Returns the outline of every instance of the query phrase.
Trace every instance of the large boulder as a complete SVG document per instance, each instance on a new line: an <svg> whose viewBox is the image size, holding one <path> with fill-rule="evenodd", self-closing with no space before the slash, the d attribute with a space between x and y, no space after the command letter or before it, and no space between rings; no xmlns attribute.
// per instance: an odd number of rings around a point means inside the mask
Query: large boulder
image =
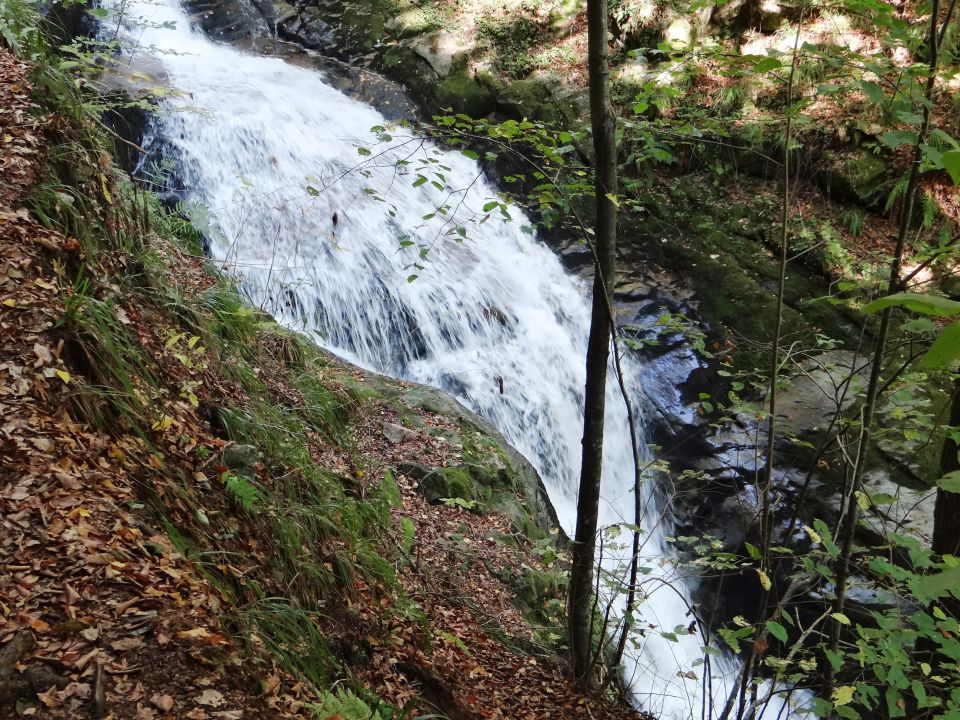
<svg viewBox="0 0 960 720"><path fill-rule="evenodd" d="M445 77L436 88L435 98L439 108L450 108L457 113L462 113L474 118L481 118L490 114L494 108L494 97L489 88L479 82L465 70L459 70Z"/></svg>
<svg viewBox="0 0 960 720"><path fill-rule="evenodd" d="M277 32L282 37L293 41L308 49L317 50L321 52L332 52L337 46L337 38L333 27L322 19L319 10L315 8L305 8L301 13L280 21L277 26Z"/></svg>
<svg viewBox="0 0 960 720"><path fill-rule="evenodd" d="M447 77L455 67L461 65L468 48L461 43L454 35L445 31L438 31L417 37L410 41L409 46L414 52L425 60L439 77Z"/></svg>
<svg viewBox="0 0 960 720"><path fill-rule="evenodd" d="M549 75L541 75L511 83L502 87L497 94L496 102L498 110L508 117L516 119L531 119L558 124L562 127L573 127L582 113L577 101L557 79Z"/></svg>
<svg viewBox="0 0 960 720"><path fill-rule="evenodd" d="M888 164L886 160L863 149L857 149L846 152L827 155L824 169L820 174L818 179L826 191L840 198L868 208L874 207L882 203L885 188L888 184Z"/></svg>

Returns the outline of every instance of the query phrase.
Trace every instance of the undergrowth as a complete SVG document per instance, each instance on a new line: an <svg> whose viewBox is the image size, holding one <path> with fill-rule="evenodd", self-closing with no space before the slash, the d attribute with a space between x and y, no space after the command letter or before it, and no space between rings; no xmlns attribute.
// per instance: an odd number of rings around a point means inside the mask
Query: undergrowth
<svg viewBox="0 0 960 720"><path fill-rule="evenodd" d="M363 593L392 598L385 604L416 615L415 605L400 599L392 548L380 540L390 536L391 510L400 495L389 473L379 484L365 483L362 493L357 480L327 469L316 453L324 446L350 453L359 394L331 378L320 351L248 306L234 282L211 273L198 288L183 281L170 257L198 255L199 233L181 216L116 172L111 160L113 141L57 55L46 45L44 21L29 3L13 2L0 9L0 38L33 66L38 98L57 118L41 177L32 192L30 209L37 221L76 240L79 252L55 265L63 301L56 327L74 376L71 411L75 418L116 437L135 437L141 449L141 504L228 601L227 625L252 658L273 661L308 684L322 701L315 708L321 716L335 706L344 717L395 717L392 710L349 715L345 709L368 706L348 691L326 692L344 670L323 628L333 622L349 625L349 599ZM261 455L248 476L222 465L225 447L251 444ZM274 377L263 379L260 368L270 368ZM287 389L300 397L279 397Z"/></svg>

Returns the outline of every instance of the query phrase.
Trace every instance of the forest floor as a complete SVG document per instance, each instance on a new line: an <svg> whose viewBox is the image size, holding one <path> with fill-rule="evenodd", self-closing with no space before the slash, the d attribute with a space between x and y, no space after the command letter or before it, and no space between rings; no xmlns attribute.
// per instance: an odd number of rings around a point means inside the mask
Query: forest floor
<svg viewBox="0 0 960 720"><path fill-rule="evenodd" d="M818 228L833 215L831 231L855 264L870 265L877 259L874 250L891 248L897 229L890 219L899 215L899 202L885 209L874 197L867 209L857 199L826 191L823 173L832 154L864 148L886 164L885 176L892 180L906 173L911 159L912 146L887 147L883 133L912 128L891 118L890 98L878 103L861 90L847 88L850 73L830 73L821 55L837 54L854 67L880 57L901 71L918 60L884 36L884 31L840 10L813 11L798 19L793 6L772 4L761 13L756 3L731 3L732 18L718 4L692 44L676 43L675 58L668 58L667 28L676 18L691 20L702 12L682 5L618 3L611 8L611 93L623 126L626 148L634 126L653 133L692 126L716 145L711 153L690 152L682 141L673 146L659 138L676 156L662 165L652 163L652 192L660 192L678 172L693 175L693 181L702 182L699 173L722 169L726 179L711 201L723 206L740 173L751 174L717 148L772 153L778 162L782 157L777 133L782 126L785 72L754 72L748 58L789 56L796 43L801 49L794 94L803 100L803 109L793 128L800 162L795 186L806 198L796 198L796 225ZM417 25L451 34L468 58L472 71L493 73L506 82L548 76L580 90L587 86L586 11L568 0L437 0L418 5ZM921 179L921 194L943 220L960 225L960 195L945 172L927 172ZM955 97L960 97L960 75L945 71L936 86L930 126L955 135L960 131ZM912 4L897 5L895 15L921 32L927 21ZM777 172L758 185L763 198L779 204ZM862 217L853 222L851 210ZM641 149L622 151L642 155Z"/></svg>
<svg viewBox="0 0 960 720"><path fill-rule="evenodd" d="M329 692L295 671L302 647L268 646L269 628L243 635L234 632L245 596L263 582L270 593L285 592L260 573L278 550L263 518L243 511L221 486L225 470L219 463L230 444L202 412L207 406L240 407L251 401L249 389L228 374L228 360L211 349L201 361L181 322L132 286L142 274L139 257L105 246L95 255L80 241L40 224L29 211L51 144L68 122L55 112L41 112L30 84L31 68L0 47L0 539L0 717L157 719L338 717ZM343 683L409 712L441 712L456 718L637 718L635 711L574 693L556 653L538 644L535 629L513 605L514 590L505 579L545 565L504 515L489 510L479 515L456 505L428 504L411 478L395 473L400 499L390 510L395 527L370 540L395 565L399 586L389 590L355 576L310 622L337 657L331 685ZM395 406L372 396L351 410L349 448L310 430L308 444L314 462L349 479L361 497L407 461L443 467L462 460L458 449L421 430L396 443L384 438L384 424L402 421ZM124 416L96 425L114 398L103 392L113 355L94 352L70 326L83 302L110 308L109 326L134 342L134 351L149 360L142 373L129 379L131 398L147 398L148 423L138 428ZM252 374L260 378L270 401L286 411L306 404L278 345L283 336L259 331L250 336ZM144 239L162 260L161 276L189 297L200 295L216 283L201 259L148 230ZM101 156L93 183L107 219L99 233L118 236L123 231L109 157ZM321 374L333 394L357 379L353 369L329 359ZM172 527L206 541L226 560L201 564ZM264 457L254 468L260 488L280 483L284 475ZM410 555L387 553L400 524L414 529ZM334 535L327 546L296 550L333 559L339 540ZM422 425L455 427L451 418L422 411ZM513 548L494 537L514 537Z"/></svg>

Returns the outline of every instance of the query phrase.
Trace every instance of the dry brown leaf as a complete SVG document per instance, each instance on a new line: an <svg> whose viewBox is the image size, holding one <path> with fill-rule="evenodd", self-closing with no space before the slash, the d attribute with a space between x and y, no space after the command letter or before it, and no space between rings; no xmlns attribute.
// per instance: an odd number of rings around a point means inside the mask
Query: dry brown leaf
<svg viewBox="0 0 960 720"><path fill-rule="evenodd" d="M38 343L33 345L33 350L42 364L47 364L53 363L54 359L50 348Z"/></svg>
<svg viewBox="0 0 960 720"><path fill-rule="evenodd" d="M132 636L119 639L110 643L110 647L115 651L122 652L132 650L141 647L143 643L142 639L138 637Z"/></svg>
<svg viewBox="0 0 960 720"><path fill-rule="evenodd" d="M155 694L151 696L150 701L154 706L165 713L169 713L174 707L175 703L172 697L168 694L161 695L159 694Z"/></svg>
<svg viewBox="0 0 960 720"><path fill-rule="evenodd" d="M215 708L220 707L226 703L226 700L222 693L214 689L207 689L194 699L197 704Z"/></svg>

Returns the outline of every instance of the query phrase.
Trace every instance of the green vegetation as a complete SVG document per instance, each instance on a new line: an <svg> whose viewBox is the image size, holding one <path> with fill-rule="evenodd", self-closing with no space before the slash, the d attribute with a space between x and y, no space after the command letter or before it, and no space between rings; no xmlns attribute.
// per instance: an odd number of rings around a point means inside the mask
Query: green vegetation
<svg viewBox="0 0 960 720"><path fill-rule="evenodd" d="M768 461L744 487L759 506L740 545L729 549L712 537L678 537L697 571L750 579L753 601L750 616L703 628L704 662L723 648L744 657L741 680L718 715L753 718L779 682L813 689L812 711L822 717L951 717L960 711L957 544L928 546L884 518L895 496L862 483L867 453L906 457L917 486L935 489L945 505L957 493L956 421L949 419L960 345L956 319L956 184L960 178L955 105L958 41L953 7L917 5L895 14L886 3L867 1L825 8L805 3L774 19L750 2L711 40L693 8L664 7L650 20L639 3L621 2L612 9L620 49L613 91L625 116L618 142L620 190L606 199L628 216L624 257L631 264L650 262L687 277L696 294L701 357L722 362L717 395L699 393L696 409L715 428L769 428ZM77 239L84 255L57 267L64 302L57 326L72 370L74 414L115 436L136 435L146 468L152 456L165 470L147 476L139 501L230 604L230 628L252 658L270 658L315 689L317 716L392 717L403 713L366 695L358 682L349 690L327 691L369 647L369 631L349 606L362 600L382 604L378 632L398 618L427 627L426 611L404 591L401 579L418 541L412 520L396 517L401 495L394 473L371 462L359 444L369 404L406 414L412 405L367 382L247 306L230 280L205 274L181 285L169 271L174 260L197 255L197 230L122 179L103 159L109 145L84 79L90 52L75 44L66 59L46 51L36 15L15 2L2 15L0 32L8 45L39 64L38 83L72 122L50 151L44 177L34 186L31 210L39 222ZM450 224L448 237L460 243L493 212L510 219L510 201L526 203L538 225L590 237L594 180L586 132L575 127L576 109L530 73L578 60L567 45L554 45L570 12L526 3L487 11L476 23L478 44L508 81L474 72L466 58L438 83L420 88L455 113L436 117L426 134L503 169L503 194L490 198L478 217ZM534 545L543 563L512 576L518 604L535 626L534 642L560 649L565 577L529 486L496 443L461 422L451 436L463 447L446 467L404 467L426 500L478 515L496 508ZM771 404L826 348L861 352L873 342L876 371L839 406L815 444L784 426ZM774 469L789 444L826 486L842 488L841 505L819 518L811 508L778 506ZM590 622L625 638L641 623L641 607L619 618L593 607ZM406 26L416 32L442 28L453 15L425 4ZM472 568L464 524L443 541L464 574ZM441 168L425 163L411 169L411 182L446 184ZM403 73L420 62L407 47L384 53ZM601 630L590 664L618 655ZM848 584L884 602L847 607ZM844 41L862 29L879 45L860 51ZM690 471L677 480L699 488L717 479ZM495 107L516 118L502 122L480 119ZM423 270L430 249L423 247L410 279ZM662 323L686 331L689 318ZM661 637L694 634L663 627Z"/></svg>
<svg viewBox="0 0 960 720"><path fill-rule="evenodd" d="M415 525L399 516L401 494L392 468L367 446L375 411L391 412L422 424L421 411L391 381L363 376L247 305L235 283L204 264L197 231L178 208L168 208L123 177L110 160L113 139L100 122L103 101L85 81L91 55L61 55L47 47L45 22L26 2L3 5L0 28L4 42L32 62L38 100L62 120L29 200L31 215L50 230L76 240L68 254L52 263L62 301L53 331L62 340L60 381L69 388L71 421L98 429L118 448L110 451L137 470L138 495L128 506L149 525L162 528L176 552L191 561L224 607L220 622L241 649L248 666L264 672L275 666L306 685L315 717L412 718L416 708L391 707L354 679L376 644L389 644L395 633L406 632L411 643L428 650L439 629L400 581L400 574L412 572ZM530 509L517 493L530 490L529 478L521 482L500 444L468 421L454 416L443 421L459 429L462 447L449 467L427 467L428 475L444 478L446 484L436 497L421 485L420 493L476 512L507 508L522 547L547 536L540 526L542 491L534 482ZM519 605L539 619L535 600L527 597ZM214 656L214 665L240 662L222 652ZM171 547L151 538L155 553L166 556ZM510 633L498 631L507 645Z"/></svg>

